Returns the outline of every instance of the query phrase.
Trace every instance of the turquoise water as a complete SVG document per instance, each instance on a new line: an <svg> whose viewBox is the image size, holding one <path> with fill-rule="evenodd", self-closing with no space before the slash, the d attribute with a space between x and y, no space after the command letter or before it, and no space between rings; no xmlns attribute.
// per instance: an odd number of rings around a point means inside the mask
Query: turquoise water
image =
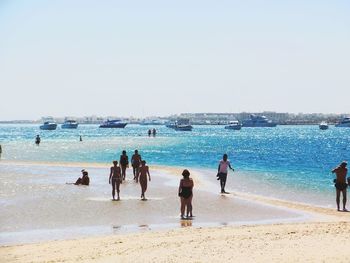
<svg viewBox="0 0 350 263"><path fill-rule="evenodd" d="M187 167L216 169L218 161L226 152L236 170L242 172L249 172L262 182L267 181L272 182L277 185L290 186L303 189L317 189L321 191L333 191L332 184L333 175L329 171L343 160L350 160L350 129L332 127L328 130L324 131L319 130L318 126L279 126L275 128L244 128L239 131L233 131L225 130L223 126L195 126L193 132L180 132L161 126L155 126L158 132L156 137L147 137L147 131L152 126L129 125L124 129L99 129L97 125L80 125L77 130L63 130L59 128L55 131L39 131L39 125L12 125L0 125L0 142L3 148L2 159L22 161L69 162L88 162L109 163L114 159L118 159L121 151L126 149L130 158L134 149L138 149L143 157L150 164ZM43 141L39 147L34 145L34 138L39 133ZM79 142L79 135L83 136L83 142Z"/></svg>

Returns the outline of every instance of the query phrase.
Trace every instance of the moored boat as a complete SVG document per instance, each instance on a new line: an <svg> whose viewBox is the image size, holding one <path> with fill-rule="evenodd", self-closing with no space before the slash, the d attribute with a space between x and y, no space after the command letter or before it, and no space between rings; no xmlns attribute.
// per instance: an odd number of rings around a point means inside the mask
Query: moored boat
<svg viewBox="0 0 350 263"><path fill-rule="evenodd" d="M323 130L327 130L329 127L327 123L328 122L322 121L319 125L319 129Z"/></svg>
<svg viewBox="0 0 350 263"><path fill-rule="evenodd" d="M194 126L184 124L180 125L182 124L178 125L176 125L174 129L177 131L192 131L193 127Z"/></svg>
<svg viewBox="0 0 350 263"><path fill-rule="evenodd" d="M79 126L78 125L77 121L73 120L66 120L61 126L61 128L66 129L75 129Z"/></svg>
<svg viewBox="0 0 350 263"><path fill-rule="evenodd" d="M344 117L339 123L334 126L336 127L350 127L350 117Z"/></svg>
<svg viewBox="0 0 350 263"><path fill-rule="evenodd" d="M43 125L40 126L40 129L43 130L55 130L57 128L57 124L55 122L49 121L45 121Z"/></svg>
<svg viewBox="0 0 350 263"><path fill-rule="evenodd" d="M103 128L126 128L124 127L128 124L125 122L120 121L122 120L108 120L104 122L98 127Z"/></svg>
<svg viewBox="0 0 350 263"><path fill-rule="evenodd" d="M273 122L266 117L253 114L251 114L249 119L244 120L242 123L242 127L276 127L277 125L277 123Z"/></svg>
<svg viewBox="0 0 350 263"><path fill-rule="evenodd" d="M239 122L240 121L230 121L228 125L225 126L225 129L236 130L240 130L242 126Z"/></svg>

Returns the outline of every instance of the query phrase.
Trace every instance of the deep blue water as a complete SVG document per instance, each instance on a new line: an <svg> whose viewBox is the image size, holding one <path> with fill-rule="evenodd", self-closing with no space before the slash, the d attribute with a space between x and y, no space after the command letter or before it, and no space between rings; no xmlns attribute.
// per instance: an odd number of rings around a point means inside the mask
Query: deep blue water
<svg viewBox="0 0 350 263"><path fill-rule="evenodd" d="M180 132L161 126L155 126L158 132L155 138L147 136L147 130L152 126L129 125L124 129L99 129L97 125L80 125L77 130L63 130L59 128L55 131L39 131L39 125L4 125L0 126L0 143L3 148L2 159L13 160L60 162L92 162L109 163L114 159L119 159L120 152L125 148L130 158L134 149L138 149L143 157L151 164L216 169L218 161L226 152L236 170L255 174L263 180L272 180L279 183L305 188L328 189L333 177L330 170L343 160L350 160L350 128L336 128L332 126L329 130L323 131L316 126L279 126L275 128L243 128L239 131L225 130L223 126L195 126L193 132ZM34 137L39 133L43 141L39 147L34 145ZM79 135L83 136L83 142L79 142Z"/></svg>

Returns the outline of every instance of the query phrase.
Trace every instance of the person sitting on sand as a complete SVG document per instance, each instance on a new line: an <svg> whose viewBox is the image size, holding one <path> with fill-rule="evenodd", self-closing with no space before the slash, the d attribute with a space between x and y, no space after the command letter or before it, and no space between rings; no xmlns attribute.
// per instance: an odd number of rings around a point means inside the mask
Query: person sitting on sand
<svg viewBox="0 0 350 263"><path fill-rule="evenodd" d="M343 200L343 211L347 211L346 207L347 197L347 186L348 186L346 182L347 171L348 171L346 167L347 166L347 162L345 161L343 161L339 166L332 170L333 171L331 172L336 174L335 184L336 192L336 196L337 210L340 211L340 195L342 192Z"/></svg>
<svg viewBox="0 0 350 263"><path fill-rule="evenodd" d="M229 168L233 171L235 170L232 168L229 160L227 154L225 154L224 153L223 158L219 163L218 169L218 173L217 175L218 179L216 180L220 180L221 192L222 193L229 193L225 191L226 179L227 179L228 169Z"/></svg>
<svg viewBox="0 0 350 263"><path fill-rule="evenodd" d="M146 164L146 161L143 160L141 163L141 166L139 172L139 180L141 188L141 198L142 200L146 200L145 195L145 193L147 189L147 174L150 182L151 180L150 174L149 172L149 168Z"/></svg>
<svg viewBox="0 0 350 263"><path fill-rule="evenodd" d="M117 190L117 200L120 200L120 184L122 184L121 170L119 166L118 165L118 161L113 161L113 165L110 169L109 184L112 184L112 196L114 201L115 199L115 190Z"/></svg>
<svg viewBox="0 0 350 263"><path fill-rule="evenodd" d="M126 168L129 167L129 160L125 150L124 151L123 149L122 154L120 157L120 161L119 161L121 169L122 177L123 180L127 179L126 178Z"/></svg>
<svg viewBox="0 0 350 263"><path fill-rule="evenodd" d="M192 207L193 189L194 185L193 181L190 177L189 179L190 173L186 168L182 173L183 179L180 180L178 195L180 197L181 205L181 209L180 207L181 213L181 218L184 219L185 209L186 207L186 213L187 217L193 217L192 211Z"/></svg>
<svg viewBox="0 0 350 263"><path fill-rule="evenodd" d="M134 180L135 180L137 184L138 181L139 169L141 162L142 158L141 160L141 155L138 154L138 150L135 150L134 156L133 154L131 160L131 161L133 169Z"/></svg>
<svg viewBox="0 0 350 263"><path fill-rule="evenodd" d="M90 182L89 175L88 177L88 173L87 171L83 169L82 171L81 169L81 171L83 175L82 177L77 179L77 181L73 184L78 185L86 185L88 186Z"/></svg>

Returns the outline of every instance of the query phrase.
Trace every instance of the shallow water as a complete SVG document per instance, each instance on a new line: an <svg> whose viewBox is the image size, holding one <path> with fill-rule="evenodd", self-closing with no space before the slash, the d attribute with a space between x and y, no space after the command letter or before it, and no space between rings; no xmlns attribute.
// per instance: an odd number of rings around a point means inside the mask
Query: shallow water
<svg viewBox="0 0 350 263"><path fill-rule="evenodd" d="M193 132L180 132L161 126L156 126L158 133L155 138L147 136L147 130L152 126L129 125L124 129L99 129L97 125L80 125L77 130L69 130L59 128L55 131L39 131L39 125L2 125L0 127L0 143L3 147L2 159L7 160L61 162L88 162L109 163L114 159L118 159L121 151L126 149L130 158L134 149L139 149L142 156L150 164L216 169L218 161L224 153L228 153L232 163L238 172L253 174L261 183L271 183L281 186L294 187L322 193L333 192L332 181L334 177L330 172L341 160L350 160L350 128L331 128L325 131L320 130L317 126L279 126L275 128L243 128L239 131L225 130L223 126L195 126ZM36 134L40 134L42 141L40 146L36 147L33 142ZM83 142L79 142L79 135L83 136Z"/></svg>
<svg viewBox="0 0 350 263"><path fill-rule="evenodd" d="M147 137L147 130L154 127L129 125L124 129L99 129L97 125L80 125L77 130L40 131L37 125L0 125L0 143L3 149L0 164L0 199L1 243L34 241L50 237L54 239L105 233L121 233L136 230L159 229L184 225L215 225L237 223L265 222L300 219L302 215L272 207L259 205L239 199L235 195L225 196L218 195L219 187L215 177L217 164L223 153L227 152L236 171L229 174L227 190L255 194L330 207L334 207L334 188L332 181L334 177L329 171L342 160L350 160L350 129L333 127L323 132L316 126L283 126L275 128L244 128L240 131L229 131L220 126L195 126L193 132L179 132L157 125L158 136L154 137ZM155 173L147 194L149 201L143 202L139 201L140 187L131 181L122 186L121 202L110 202L111 191L108 181L109 166L113 159L119 159L120 152L126 149L130 158L134 149L138 149L150 166L159 165L182 167L201 174L200 191L196 192L194 203L197 216L193 221L183 222L179 220L179 201L176 194L179 175L175 176L168 173ZM64 184L75 181L84 165L79 163L99 163L106 168L89 168L92 184L88 187L80 187ZM47 162L47 165L30 164L24 165L7 163L7 161L30 162L28 163ZM43 142L38 146L34 145L34 137L39 133ZM55 166L59 162L76 163L76 166ZM83 136L83 141L79 143L79 135Z"/></svg>
<svg viewBox="0 0 350 263"><path fill-rule="evenodd" d="M271 222L285 220L300 220L304 216L295 212L266 205L258 205L252 202L242 200L233 195L229 196L218 195L214 189L201 191L196 187L193 203L194 207L195 219L183 221L179 219L179 199L177 195L178 182L181 176L164 171L151 171L152 177L146 195L147 201L140 201L140 186L131 180L130 169L127 182L121 184L121 201L111 201L111 187L108 183L108 168L88 168L91 181L91 186L77 186L64 183L74 181L80 173L80 167L71 167L36 165L2 164L0 168L1 179L0 190L1 203L0 210L0 244L32 242L43 240L79 237L104 234L123 233L133 231L143 231L151 229L165 229L186 226L195 226L258 223ZM196 180L196 184L203 185L205 179Z"/></svg>

